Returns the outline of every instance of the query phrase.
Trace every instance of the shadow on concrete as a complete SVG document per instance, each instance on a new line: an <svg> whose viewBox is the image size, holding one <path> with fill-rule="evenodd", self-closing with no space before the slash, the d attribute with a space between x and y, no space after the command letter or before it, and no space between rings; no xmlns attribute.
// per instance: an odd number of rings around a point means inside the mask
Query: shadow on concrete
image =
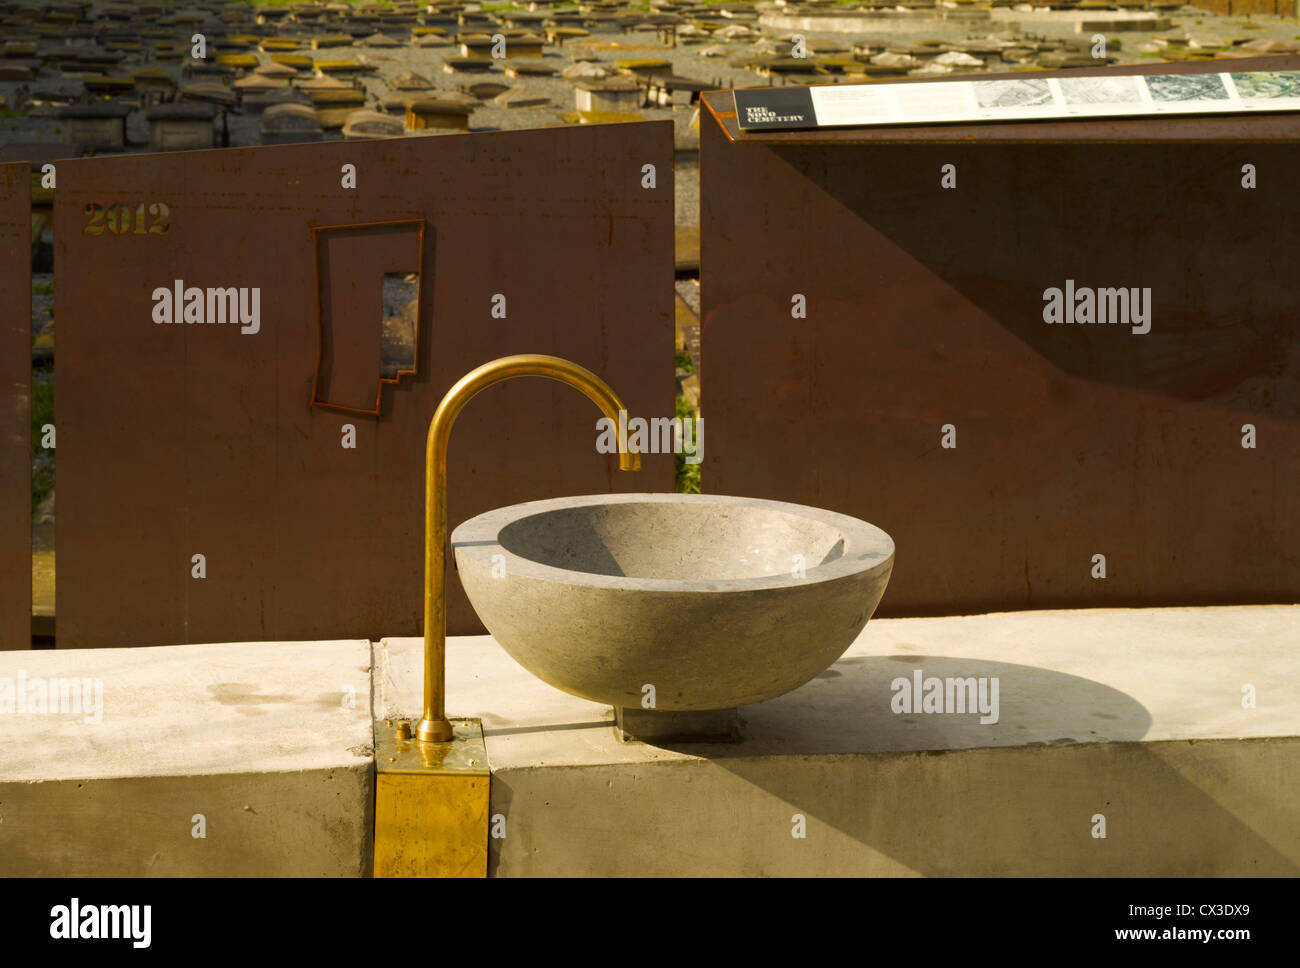
<svg viewBox="0 0 1300 968"><path fill-rule="evenodd" d="M1300 593L1300 530L1292 494L1275 486L1300 472L1300 341L1295 340L1291 288L1269 261L1290 250L1300 203L1282 184L1243 191L1241 143L1074 143L751 145L725 149L727 180L704 184L703 246L720 254L702 309L707 344L700 377L714 437L702 472L706 490L827 507L868 520L892 534L900 551L880 618L1046 608L1291 603ZM1149 333L1131 325L1047 324L1045 292L1068 287L1150 292ZM1259 171L1287 166L1289 144L1250 144ZM1267 450L1242 445L1247 421L1272 442ZM1086 564L1097 552L1108 555L1108 580L1095 580ZM806 296L806 325L791 325L792 293ZM941 188L942 166L956 166L956 189ZM956 435L945 448L940 433L949 424Z"/></svg>
<svg viewBox="0 0 1300 968"><path fill-rule="evenodd" d="M733 745L695 744L664 747L709 757L798 756L856 753L940 752L987 747L1036 747L1140 740L1148 731L1152 718L1144 706L1125 693L1095 681L1039 667L975 659L915 654L845 657L803 687L774 700L742 708L742 742ZM926 713L914 706L911 712L894 713L891 703L904 691L890 686L901 678L912 684L918 669L924 679L973 678L987 681L986 698L993 698L992 681L997 680L997 721L984 726L979 713Z"/></svg>
<svg viewBox="0 0 1300 968"><path fill-rule="evenodd" d="M845 658L817 679L786 697L742 709L745 738L739 745L680 745L670 748L700 756L787 804L790 816L804 815L812 836L827 837L824 824L898 864L898 872L945 876L980 875L1295 874L1300 868L1256 830L1292 830L1295 810L1280 799L1268 772L1288 769L1284 743L1233 741L1140 743L1152 724L1150 712L1131 696L1093 680L1030 666L942 656L900 655ZM999 722L980 726L978 714L893 713L891 683L918 670L926 677L996 677L999 681ZM1107 836L1094 837L1097 814L1106 817Z"/></svg>

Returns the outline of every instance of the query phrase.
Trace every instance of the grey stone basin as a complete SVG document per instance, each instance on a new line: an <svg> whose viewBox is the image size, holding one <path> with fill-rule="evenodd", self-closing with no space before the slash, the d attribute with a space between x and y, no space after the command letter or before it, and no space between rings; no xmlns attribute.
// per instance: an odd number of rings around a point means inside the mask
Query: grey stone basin
<svg viewBox="0 0 1300 968"><path fill-rule="evenodd" d="M788 503L717 495L616 494L537 501L490 511L462 523L450 536L458 572L473 606L496 641L526 669L562 691L627 710L643 710L652 685L655 711L724 710L776 697L809 681L835 662L861 632L883 595L893 565L894 543L882 529L849 516Z"/></svg>

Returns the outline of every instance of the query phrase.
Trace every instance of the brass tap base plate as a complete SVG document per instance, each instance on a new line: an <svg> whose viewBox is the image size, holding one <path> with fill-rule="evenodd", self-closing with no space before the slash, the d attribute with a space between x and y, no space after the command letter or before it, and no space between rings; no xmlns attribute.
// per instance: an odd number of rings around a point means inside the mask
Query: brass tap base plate
<svg viewBox="0 0 1300 968"><path fill-rule="evenodd" d="M489 776L489 771L481 721L477 719L451 719L454 737L446 743L426 743L413 739L398 739L396 733L397 719L374 721L374 742L377 773L440 775L447 774Z"/></svg>
<svg viewBox="0 0 1300 968"><path fill-rule="evenodd" d="M374 856L374 877L487 877L490 774L480 720L474 719L452 719L454 737L447 743L423 743L415 739L396 739L396 721L375 721L376 781Z"/></svg>

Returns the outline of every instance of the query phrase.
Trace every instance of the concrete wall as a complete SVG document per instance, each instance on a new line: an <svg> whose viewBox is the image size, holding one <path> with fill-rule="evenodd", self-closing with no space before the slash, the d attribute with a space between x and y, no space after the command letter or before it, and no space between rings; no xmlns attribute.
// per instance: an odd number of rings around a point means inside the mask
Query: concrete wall
<svg viewBox="0 0 1300 968"><path fill-rule="evenodd" d="M810 758L785 756L503 771L494 774L492 811L515 819L491 860L494 876L826 876L1294 876L1300 872L1300 813L1291 779L1300 765L1300 739L1278 741L1126 744ZM1092 837L1098 813L1106 818L1106 839ZM794 837L799 815L805 818L803 839Z"/></svg>
<svg viewBox="0 0 1300 968"><path fill-rule="evenodd" d="M488 637L452 638L448 646L448 713L481 718L491 774L489 817L502 836L488 838L489 875L1292 875L1300 872L1300 813L1294 779L1300 769L1299 606L1206 609L1110 610L874 621L838 662L806 685L776 700L744 708L741 742L660 747L618 741L609 708L561 693L524 671ZM0 654L0 875L366 876L371 869L374 795L372 716L419 715L422 641L396 638L371 648L366 642L252 643ZM969 677L999 684L996 722L974 713L897 709L897 680ZM19 711L12 706L14 683L59 677L101 682L103 703L61 712Z"/></svg>
<svg viewBox="0 0 1300 968"><path fill-rule="evenodd" d="M0 876L364 876L370 871L374 785L368 642L249 643L110 650L74 650L0 654ZM80 691L92 701L53 712L15 706L12 691L21 681L29 698L42 693L52 677L99 683L99 690Z"/></svg>
<svg viewBox="0 0 1300 968"><path fill-rule="evenodd" d="M1300 677L1300 607L1029 612L932 619L873 620L843 658L812 682L778 699L742 709L745 735L739 744L659 747L617 741L609 708L565 695L529 675L487 638L452 639L448 656L448 713L481 716L492 774L491 813L505 818L506 837L490 840L490 875L963 875L1294 875L1300 871L1300 811L1293 778L1300 767L1300 703L1292 687ZM894 712L893 681L917 671L935 678L967 676L999 681L999 721L984 725L977 714ZM376 659L376 709L419 714L420 641L398 640L380 644ZM1253 688L1254 706L1242 703L1245 686Z"/></svg>

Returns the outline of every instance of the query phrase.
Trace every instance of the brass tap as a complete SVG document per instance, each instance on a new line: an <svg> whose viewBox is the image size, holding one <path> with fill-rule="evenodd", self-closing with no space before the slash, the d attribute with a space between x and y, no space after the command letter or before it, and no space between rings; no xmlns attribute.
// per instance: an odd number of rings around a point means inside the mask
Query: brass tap
<svg viewBox="0 0 1300 968"><path fill-rule="evenodd" d="M584 392L615 425L619 425L619 412L627 409L611 388L595 374L574 363L549 355L525 354L500 358L478 367L460 379L443 397L429 425L426 449L425 566L424 621L424 711L416 729L416 739L425 742L447 742L454 733L445 713L446 604L445 600L446 466L450 433L455 420L468 401L486 387L515 377L532 376L551 378ZM640 458L619 435L619 469L626 471L640 470Z"/></svg>

